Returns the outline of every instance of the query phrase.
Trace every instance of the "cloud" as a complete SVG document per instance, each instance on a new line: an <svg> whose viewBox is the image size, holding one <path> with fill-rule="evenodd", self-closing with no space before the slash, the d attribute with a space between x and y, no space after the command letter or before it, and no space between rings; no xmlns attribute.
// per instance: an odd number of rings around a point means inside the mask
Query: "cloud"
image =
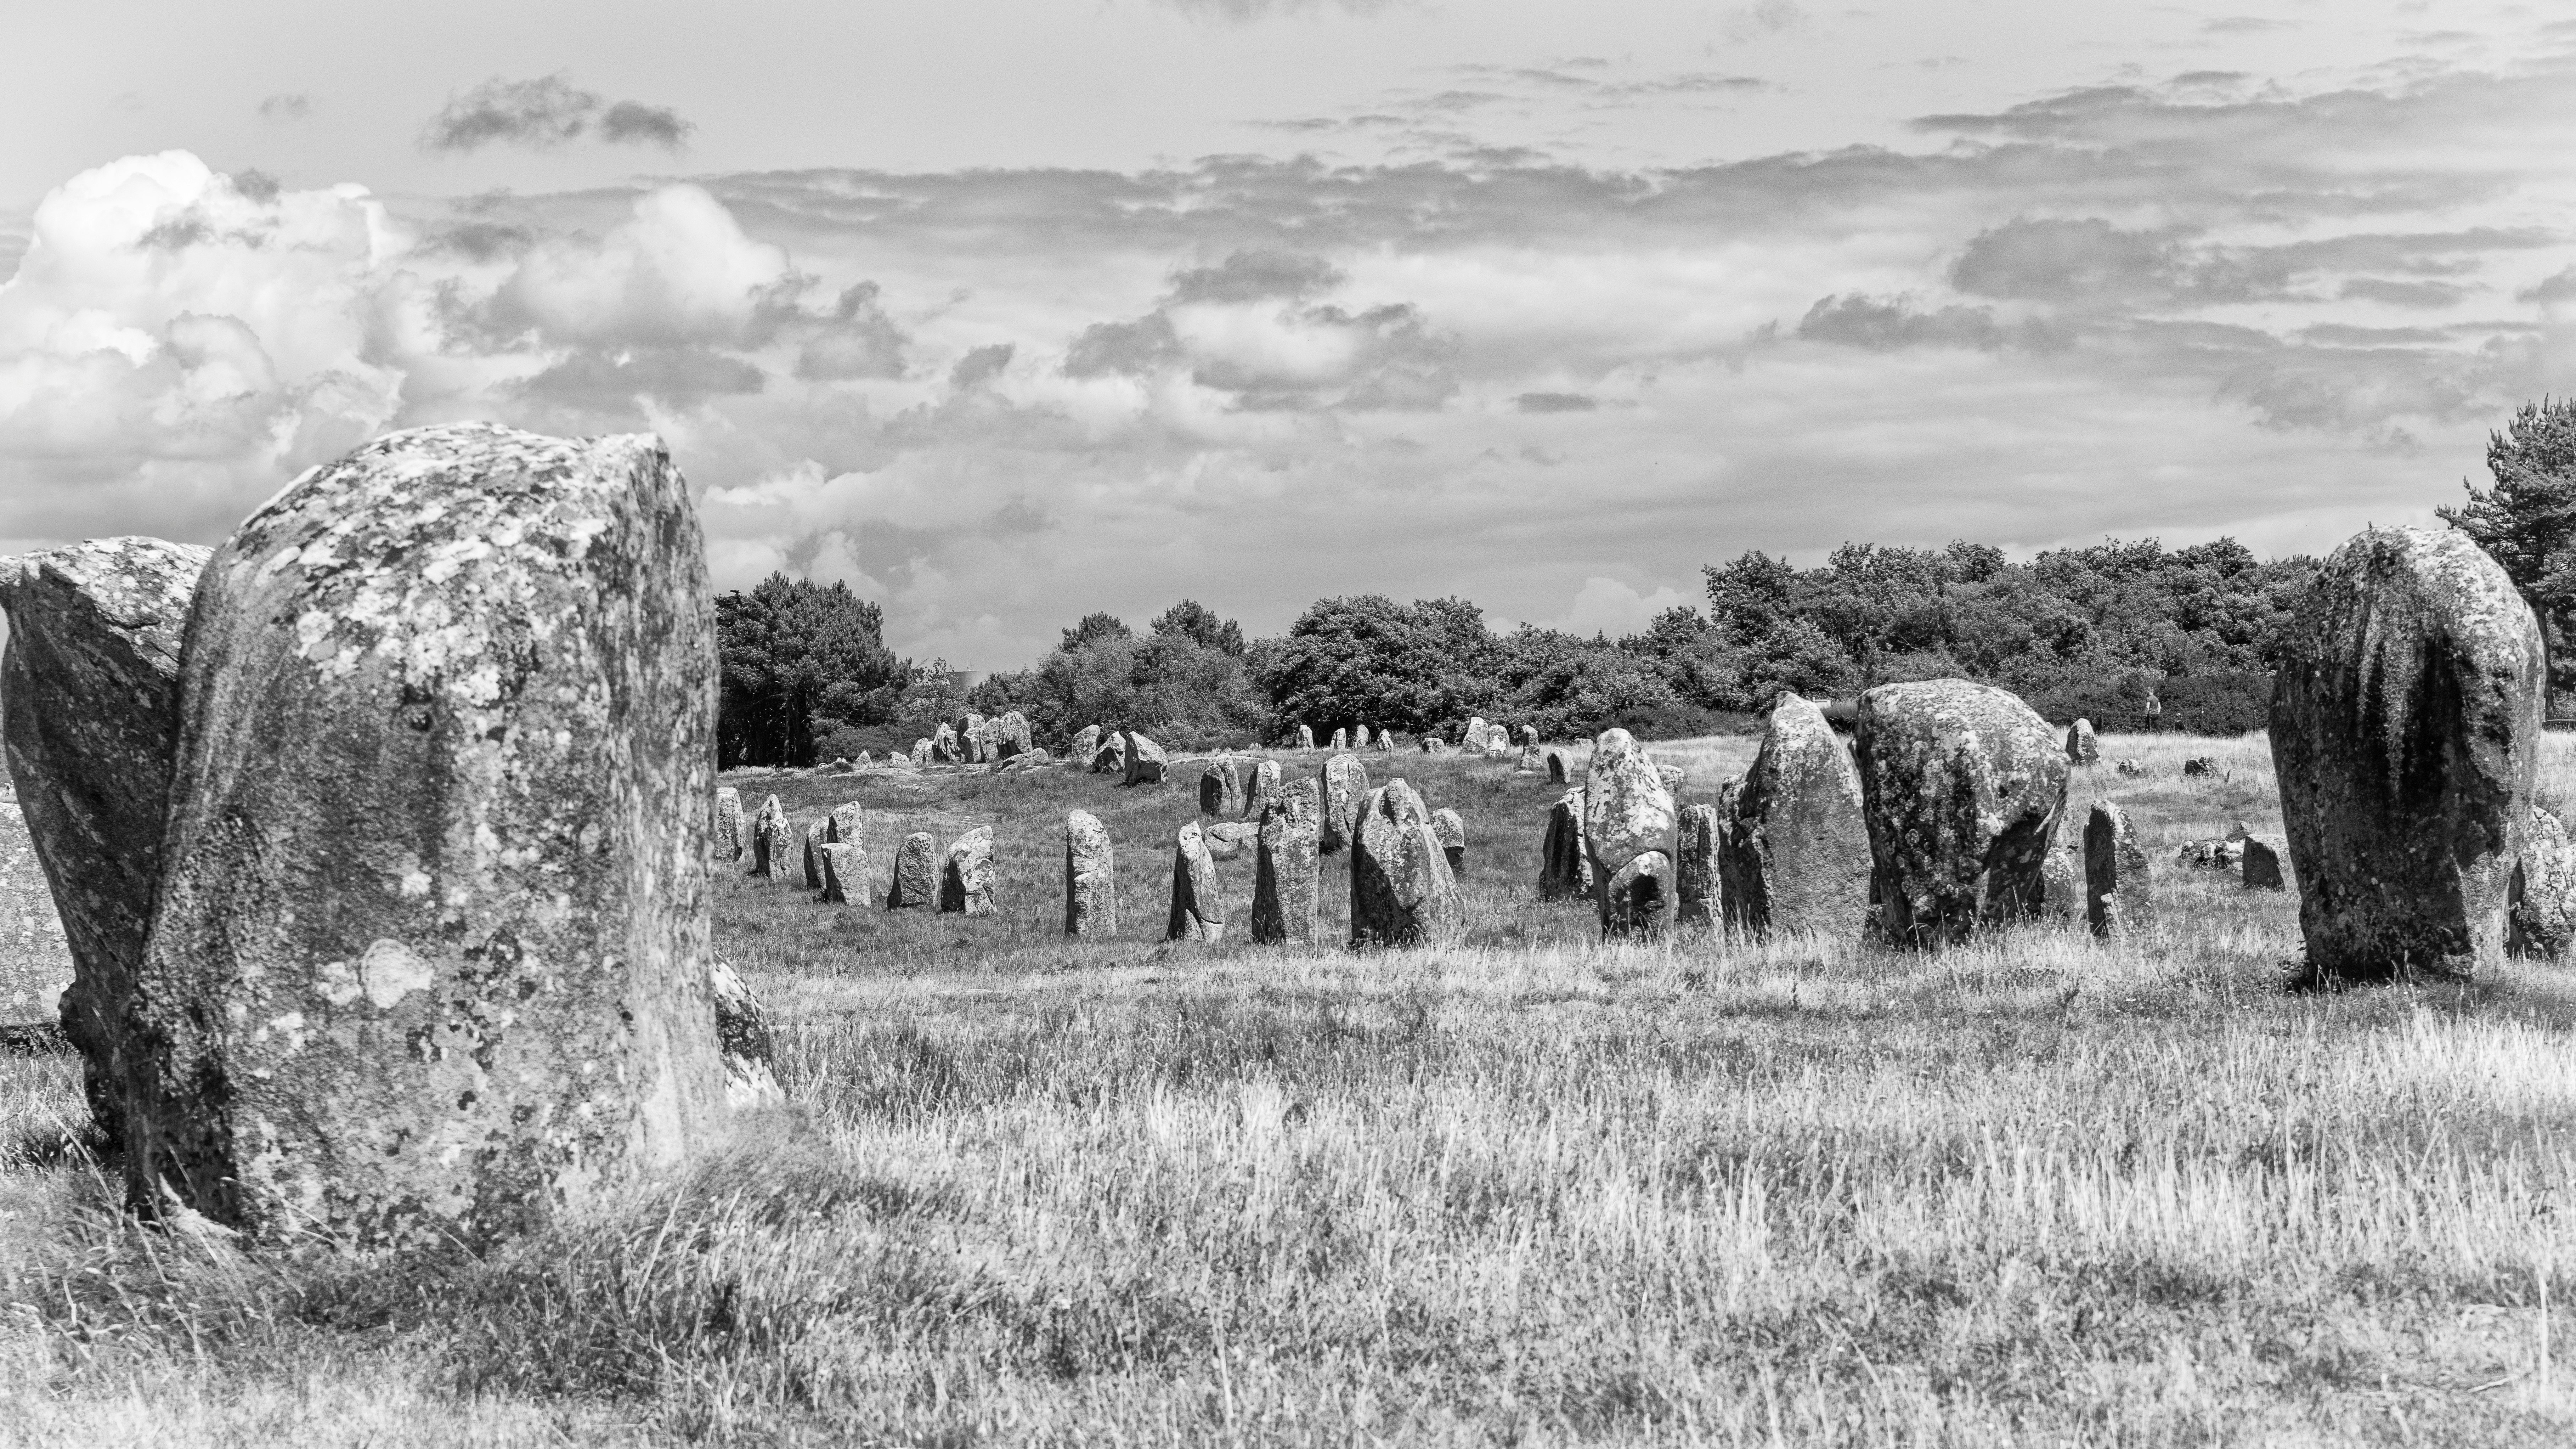
<svg viewBox="0 0 2576 1449"><path fill-rule="evenodd" d="M576 87L561 72L530 80L489 79L461 96L454 96L425 126L420 143L427 150L464 152L499 143L543 149L560 146L591 135L611 144L650 144L677 150L694 127L669 109L628 101L607 102L600 94Z"/></svg>
<svg viewBox="0 0 2576 1449"><path fill-rule="evenodd" d="M1016 350L1010 343L985 345L970 351L953 366L950 376L950 385L957 393L969 392L988 385L1004 374Z"/></svg>
<svg viewBox="0 0 2576 1449"><path fill-rule="evenodd" d="M504 333L535 329L547 340L602 345L744 343L779 323L784 309L808 282L790 266L784 248L748 237L730 210L697 185L673 184L635 198L627 219L595 241L576 235L549 238L526 251L485 310L491 326Z"/></svg>
<svg viewBox="0 0 2576 1449"><path fill-rule="evenodd" d="M1241 24L1285 16L1334 12L1355 16L1370 15L1392 7L1396 0L1157 0L1163 6L1198 19Z"/></svg>
<svg viewBox="0 0 2576 1449"><path fill-rule="evenodd" d="M2200 26L2202 33L2220 35L2241 35L2295 29L2297 23L2278 19L2244 16L2234 16L2209 19Z"/></svg>
<svg viewBox="0 0 2576 1449"><path fill-rule="evenodd" d="M307 93L281 93L266 97L258 105L257 112L263 120L284 123L304 120L310 116L314 108L314 102Z"/></svg>
<svg viewBox="0 0 2576 1449"><path fill-rule="evenodd" d="M1576 635L1604 634L1616 638L1642 632L1661 611L1689 603L1671 586L1660 587L1645 595L1613 577L1593 576L1585 579L1566 613L1553 621L1551 626Z"/></svg>
<svg viewBox="0 0 2576 1449"><path fill-rule="evenodd" d="M829 316L820 318L806 331L795 367L797 377L817 381L899 378L904 375L907 336L878 305L879 286L866 281L843 290Z"/></svg>
<svg viewBox="0 0 2576 1449"><path fill-rule="evenodd" d="M1189 269L1174 275L1170 298L1175 305L1255 302L1275 298L1300 299L1338 285L1345 277L1339 269L1321 258L1289 252L1255 249L1236 252L1216 266Z"/></svg>
<svg viewBox="0 0 2576 1449"><path fill-rule="evenodd" d="M1557 392L1525 392L1513 399L1516 409L1523 414L1545 414L1596 411L1600 404L1591 397L1580 394Z"/></svg>
<svg viewBox="0 0 2576 1449"><path fill-rule="evenodd" d="M1820 298L1800 320L1795 334L1802 339L1873 350L1927 346L1965 347L1991 351L2006 345L2008 331L1998 323L1991 309L1953 304L1930 312L1917 310L1910 296L1880 300L1855 293Z"/></svg>
<svg viewBox="0 0 2576 1449"><path fill-rule="evenodd" d="M1809 17L1804 8L1792 0L1761 0L1755 5L1729 10L1727 17L1727 32L1729 39L1741 42L1767 35L1796 30L1804 25Z"/></svg>

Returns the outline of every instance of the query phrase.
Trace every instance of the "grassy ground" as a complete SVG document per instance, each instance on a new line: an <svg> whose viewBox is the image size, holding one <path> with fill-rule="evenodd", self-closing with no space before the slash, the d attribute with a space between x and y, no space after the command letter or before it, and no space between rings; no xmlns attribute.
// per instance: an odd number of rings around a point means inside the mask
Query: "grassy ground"
<svg viewBox="0 0 2576 1449"><path fill-rule="evenodd" d="M2151 777L2080 771L2073 819L2096 792L2128 803L2164 872L2159 926L2115 947L2045 924L1934 957L1685 938L1649 947L1599 947L1585 907L1533 899L1540 823L1556 789L1495 762L1371 756L1467 818L1472 936L1462 951L1376 955L1160 944L1172 829L1192 814L1193 788L1125 791L1088 774L735 782L797 811L861 800L876 886L903 831L997 825L1001 915L976 920L815 905L799 888L726 877L718 937L782 1017L780 1069L795 1100L689 1179L483 1260L244 1254L210 1231L137 1230L107 1211L97 1170L64 1138L77 1098L61 1057L0 1058L0 1441L65 1443L1016 1442L2434 1443L2566 1444L2576 1433L2568 1354L2576 989L2558 968L2518 965L2474 986L2288 994L2295 900L2167 865L2180 840L2278 824L2263 742L2110 739ZM1074 806L1100 813L1120 847L1122 938L1071 944L1060 935L1061 816ZM1752 742L1655 747L1707 799ZM2564 802L2576 759L2554 739L2548 795ZM1219 866L1239 922L1250 859ZM2218 778L2184 781L2185 755L2217 756ZM1346 908L1327 862L1328 933Z"/></svg>

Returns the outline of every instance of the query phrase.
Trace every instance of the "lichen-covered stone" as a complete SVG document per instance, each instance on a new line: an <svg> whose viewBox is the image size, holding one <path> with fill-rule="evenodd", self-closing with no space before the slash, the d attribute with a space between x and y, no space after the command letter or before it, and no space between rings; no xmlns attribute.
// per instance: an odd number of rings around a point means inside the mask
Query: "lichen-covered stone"
<svg viewBox="0 0 2576 1449"><path fill-rule="evenodd" d="M989 725L988 730L996 759L1008 760L1034 750L1033 729L1021 710L1009 710Z"/></svg>
<svg viewBox="0 0 2576 1449"><path fill-rule="evenodd" d="M1761 746L1733 800L1721 841L1726 920L1735 930L1752 936L1801 935L1830 940L1858 940L1868 925L1872 855L1860 778L1850 755L1817 704L1784 691L1769 716Z"/></svg>
<svg viewBox="0 0 2576 1449"><path fill-rule="evenodd" d="M1720 835L1715 807L1704 803L1681 806L1678 817L1675 863L1675 923L1684 927L1705 927L1714 925L1723 894L1716 866Z"/></svg>
<svg viewBox="0 0 2576 1449"><path fill-rule="evenodd" d="M1596 741L1585 783L1585 837L1596 877L1612 873L1635 856L1650 851L1671 855L1677 821L1675 802L1659 771L1627 730L1614 728L1602 732Z"/></svg>
<svg viewBox="0 0 2576 1449"><path fill-rule="evenodd" d="M2088 888L2081 840L2052 844L2043 863L2040 916L2060 923L2071 923L2086 920Z"/></svg>
<svg viewBox="0 0 2576 1449"><path fill-rule="evenodd" d="M132 537L92 541L0 562L0 604L11 617L7 647L0 659L0 730L24 825L7 831L10 860L0 911L0 1027L59 1024L83 1058L85 1090L95 1122L110 1141L121 1140L126 1094L152 1087L149 1047L123 1028L162 872L162 836L178 739L180 644L207 548Z"/></svg>
<svg viewBox="0 0 2576 1449"><path fill-rule="evenodd" d="M1070 936L1115 936L1118 928L1114 852L1110 835L1101 821L1088 811L1076 810L1068 812L1065 829L1065 933Z"/></svg>
<svg viewBox="0 0 2576 1449"><path fill-rule="evenodd" d="M1127 748L1124 732L1114 731L1102 738L1090 759L1088 768L1090 773L1119 773L1123 771Z"/></svg>
<svg viewBox="0 0 2576 1449"><path fill-rule="evenodd" d="M823 884L823 867L819 849L831 841L831 818L827 815L811 821L802 833L802 864L806 888L819 890Z"/></svg>
<svg viewBox="0 0 2576 1449"><path fill-rule="evenodd" d="M935 749L935 743L927 738L917 738L909 753L909 759L916 768L926 767L932 763Z"/></svg>
<svg viewBox="0 0 2576 1449"><path fill-rule="evenodd" d="M1311 751L1316 747L1313 732L1310 726L1302 723L1297 728L1297 747L1301 750Z"/></svg>
<svg viewBox="0 0 2576 1449"><path fill-rule="evenodd" d="M1463 869L1466 839L1462 818L1454 808L1444 807L1432 813L1431 823L1453 873Z"/></svg>
<svg viewBox="0 0 2576 1449"><path fill-rule="evenodd" d="M1452 944L1464 935L1464 906L1454 877L1420 796L1400 777L1365 794L1350 842L1350 942L1353 947Z"/></svg>
<svg viewBox="0 0 2576 1449"><path fill-rule="evenodd" d="M1382 728L1376 734L1373 748L1380 753L1392 752L1396 745L1396 735L1392 729Z"/></svg>
<svg viewBox="0 0 2576 1449"><path fill-rule="evenodd" d="M937 904L939 880L938 853L934 837L929 832L913 832L906 835L897 849L885 903L888 910L931 907Z"/></svg>
<svg viewBox="0 0 2576 1449"><path fill-rule="evenodd" d="M1121 768L1124 785L1161 784L1165 779L1168 762L1166 751L1140 732L1131 729L1121 734L1122 747Z"/></svg>
<svg viewBox="0 0 2576 1449"><path fill-rule="evenodd" d="M1304 779L1279 787L1273 775L1273 789L1265 796L1258 831L1251 927L1255 942L1313 944L1319 932L1318 782Z"/></svg>
<svg viewBox="0 0 2576 1449"><path fill-rule="evenodd" d="M555 440L481 424L397 432L305 474L243 523L204 568L182 654L182 723L158 901L132 1015L133 1029L168 1043L154 1111L129 1114L127 1162L138 1198L169 1192L207 1216L266 1236L310 1230L348 1242L486 1242L683 1160L722 1117L724 1098L711 990L708 894L717 661L702 539L682 474L650 436Z"/></svg>
<svg viewBox="0 0 2576 1449"><path fill-rule="evenodd" d="M1471 716L1462 731L1459 747L1463 750L1481 754L1487 749L1490 739L1490 725L1480 716Z"/></svg>
<svg viewBox="0 0 2576 1449"><path fill-rule="evenodd" d="M992 853L994 841L992 826L981 826L970 830L951 843L941 872L937 908L939 912L979 916L994 914Z"/></svg>
<svg viewBox="0 0 2576 1449"><path fill-rule="evenodd" d="M766 798L756 814L752 827L751 876L766 878L781 874L785 869L787 846L787 822L784 807L777 795L771 794Z"/></svg>
<svg viewBox="0 0 2576 1449"><path fill-rule="evenodd" d="M2129 935L2153 924L2155 917L2154 887L2148 858L2125 811L2116 803L2098 800L2091 805L2083 835L2087 923L2094 936L2109 937Z"/></svg>
<svg viewBox="0 0 2576 1449"><path fill-rule="evenodd" d="M1596 874L1596 896L1604 939L1660 934L1671 922L1676 887L1673 857L1664 851L1646 851L1634 856L1615 869Z"/></svg>
<svg viewBox="0 0 2576 1449"><path fill-rule="evenodd" d="M1370 748L1371 736L1369 727L1364 724L1360 724L1354 728L1353 739L1353 749L1364 750Z"/></svg>
<svg viewBox="0 0 2576 1449"><path fill-rule="evenodd" d="M2090 764L2097 762L2099 757L2098 743L2093 726L2088 718L2077 718L2069 728L2065 738L2065 753L2071 764Z"/></svg>
<svg viewBox="0 0 2576 1449"><path fill-rule="evenodd" d="M1100 726L1088 724L1076 733L1067 750L1068 760L1089 766L1098 753L1101 739Z"/></svg>
<svg viewBox="0 0 2576 1449"><path fill-rule="evenodd" d="M1199 825L1193 822L1182 825L1176 833L1170 904L1166 940L1192 940L1215 944L1222 940L1226 919L1213 860L1206 850Z"/></svg>
<svg viewBox="0 0 2576 1449"><path fill-rule="evenodd" d="M748 847L747 828L739 788L723 787L716 792L714 859L727 863L738 862Z"/></svg>
<svg viewBox="0 0 2576 1449"><path fill-rule="evenodd" d="M2018 697L2000 688L1953 679L1878 686L1859 700L1855 751L1874 866L1873 890L1885 939L1900 945L1925 946L1966 939L1979 922L2022 918L2039 912L2044 900L2043 869L2067 789L2069 767L2054 731Z"/></svg>
<svg viewBox="0 0 2576 1449"><path fill-rule="evenodd" d="M1349 749L1350 745L1347 728L1337 727L1331 737L1329 748L1337 752Z"/></svg>
<svg viewBox="0 0 2576 1449"><path fill-rule="evenodd" d="M1281 785L1282 773L1277 761L1265 758L1249 764L1246 773L1245 806L1244 817L1257 825L1269 801L1277 796Z"/></svg>
<svg viewBox="0 0 2576 1449"><path fill-rule="evenodd" d="M1202 815L1225 820L1239 819L1243 812L1243 788L1239 763L1231 756L1222 756L1208 762L1203 768L1199 784L1199 810Z"/></svg>
<svg viewBox="0 0 2576 1449"><path fill-rule="evenodd" d="M858 802L852 801L832 808L823 820L826 842L858 844L862 839L862 807Z"/></svg>
<svg viewBox="0 0 2576 1449"><path fill-rule="evenodd" d="M821 868L820 899L823 904L848 904L850 888L863 880L865 859L862 846L854 840L846 842L835 841L822 844L817 851Z"/></svg>
<svg viewBox="0 0 2576 1449"><path fill-rule="evenodd" d="M954 729L943 720L937 726L931 739L931 755L933 760L940 763L962 763L964 759L963 745Z"/></svg>
<svg viewBox="0 0 2576 1449"><path fill-rule="evenodd" d="M2576 942L2576 852L2560 819L2545 807L2532 805L2522 856L2512 884L2512 900L2508 918L2507 950L2512 955L2554 960L2565 959Z"/></svg>
<svg viewBox="0 0 2576 1449"><path fill-rule="evenodd" d="M1236 860L1243 849L1257 838L1258 826L1252 822L1221 821L1202 823L1202 840L1210 855L1218 861Z"/></svg>
<svg viewBox="0 0 2576 1449"><path fill-rule="evenodd" d="M1593 893L1592 869L1583 836L1584 790L1579 786L1568 791L1551 806L1543 839L1539 892L1542 899L1590 899Z"/></svg>
<svg viewBox="0 0 2576 1449"><path fill-rule="evenodd" d="M776 1105L785 1097L773 1073L773 1036L764 1005L727 960L710 956L709 984L724 1092L728 1107L739 1110Z"/></svg>
<svg viewBox="0 0 2576 1449"><path fill-rule="evenodd" d="M2538 759L2544 662L2538 624L2501 567L2465 533L2394 528L2363 532L2327 558L2285 629L2271 712L2271 742L2311 974L2369 979L2414 969L2464 975L2497 962L2504 950L2513 871L2521 857Z"/></svg>
<svg viewBox="0 0 2576 1449"><path fill-rule="evenodd" d="M1364 762L1349 753L1337 753L1326 759L1319 774L1320 817L1318 847L1322 854L1333 854L1347 849L1356 837L1358 815L1371 788Z"/></svg>

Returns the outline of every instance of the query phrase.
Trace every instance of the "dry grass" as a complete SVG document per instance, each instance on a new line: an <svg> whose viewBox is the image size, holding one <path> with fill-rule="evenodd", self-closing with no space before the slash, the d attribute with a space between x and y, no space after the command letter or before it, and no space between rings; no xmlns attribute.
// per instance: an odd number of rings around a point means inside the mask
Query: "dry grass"
<svg viewBox="0 0 2576 1449"><path fill-rule="evenodd" d="M1187 791L1120 791L1089 775L785 782L800 813L854 793L869 804L873 878L902 829L1000 824L1003 915L978 921L820 908L792 887L727 880L718 934L784 1016L780 1065L796 1101L687 1180L484 1260L243 1254L214 1233L127 1225L61 1126L77 1100L62 1058L0 1058L0 1386L0 1440L59 1443L412 1442L1488 1442L2561 1444L2576 1431L2570 1369L2541 1374L2542 1311L2570 1287L2576 989L2558 969L2519 965L2475 986L2293 994L2279 988L2296 948L2293 899L2168 870L2157 930L2113 947L2043 924L1935 957L1705 939L1603 949L1582 908L1531 900L1540 813L1555 790L1492 762L1388 760L1469 821L1477 932L1463 951L1380 955L1158 945L1171 829L1190 814ZM2158 846L2277 820L2263 743L2108 739L2153 777L2083 771L2078 792L2122 798ZM1057 914L1061 811L1100 812L1122 847L1123 940L1067 944ZM1750 741L1657 746L1705 797ZM2576 753L2552 740L2551 789L2576 781ZM2183 781L2184 754L2219 757L2219 779ZM1220 867L1239 905L1249 862Z"/></svg>

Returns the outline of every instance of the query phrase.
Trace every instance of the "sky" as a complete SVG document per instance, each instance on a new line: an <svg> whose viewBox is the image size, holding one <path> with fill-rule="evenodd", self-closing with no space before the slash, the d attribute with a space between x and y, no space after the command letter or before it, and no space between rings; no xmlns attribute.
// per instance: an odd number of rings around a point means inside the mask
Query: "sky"
<svg viewBox="0 0 2576 1449"><path fill-rule="evenodd" d="M787 570L878 600L897 652L981 671L1025 665L1094 608L1140 623L1183 596L1270 633L1324 595L1467 596L1494 619L1617 634L1700 594L1700 569L1755 548L1813 565L1840 543L1995 542L2016 555L2118 535L2320 554L2368 523L2427 523L2481 469L2486 432L2576 375L2576 22L2535 6L2383 0L2182 5L1456 0L957 0L920 5L453 3L383 14L310 0L100 0L13 19L0 84L0 552L126 532L212 543L302 469L393 428L480 417L556 433L659 432L697 489L718 588Z"/></svg>

